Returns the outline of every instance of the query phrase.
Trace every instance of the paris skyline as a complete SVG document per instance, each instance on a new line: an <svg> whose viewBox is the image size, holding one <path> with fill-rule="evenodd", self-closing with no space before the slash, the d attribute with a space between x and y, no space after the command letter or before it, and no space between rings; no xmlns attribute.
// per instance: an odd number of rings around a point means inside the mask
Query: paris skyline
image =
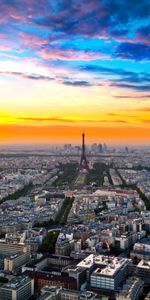
<svg viewBox="0 0 150 300"><path fill-rule="evenodd" d="M100 141L110 143L148 144L150 140L150 36L150 0L141 1L137 0L130 1L104 0L75 0L66 1L40 0L39 4L36 0L12 0L1 0L0 22L1 26L0 37L0 144L27 143L60 143L80 141L81 134L85 130L87 142Z"/></svg>

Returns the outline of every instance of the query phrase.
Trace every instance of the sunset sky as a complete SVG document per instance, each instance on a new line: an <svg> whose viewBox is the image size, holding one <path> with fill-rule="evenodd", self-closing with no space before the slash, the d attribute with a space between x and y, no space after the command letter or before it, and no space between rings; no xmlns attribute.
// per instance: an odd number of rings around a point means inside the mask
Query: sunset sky
<svg viewBox="0 0 150 300"><path fill-rule="evenodd" d="M88 142L129 143L148 144L150 140L150 0L41 0L0 0L0 143L57 143L80 142L81 134L84 129Z"/></svg>

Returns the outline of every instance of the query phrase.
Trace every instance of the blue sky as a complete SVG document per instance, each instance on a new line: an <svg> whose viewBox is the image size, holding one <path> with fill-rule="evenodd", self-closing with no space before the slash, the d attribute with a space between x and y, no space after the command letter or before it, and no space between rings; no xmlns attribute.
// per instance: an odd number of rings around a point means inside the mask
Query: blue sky
<svg viewBox="0 0 150 300"><path fill-rule="evenodd" d="M76 126L80 126L83 120L87 126L89 121L97 122L95 126L107 122L109 126L116 125L125 123L129 126L149 128L150 88L150 0L68 0L39 0L1 0L0 21L0 100L1 124L13 124L22 125L21 120L27 120L29 125L38 126L38 121L45 120L45 124L51 125L57 122L61 125L61 120L66 121L66 126L72 120L76 121ZM119 118L110 118L111 110ZM131 118L130 114L134 114L136 118ZM86 104L86 110L82 109Z"/></svg>

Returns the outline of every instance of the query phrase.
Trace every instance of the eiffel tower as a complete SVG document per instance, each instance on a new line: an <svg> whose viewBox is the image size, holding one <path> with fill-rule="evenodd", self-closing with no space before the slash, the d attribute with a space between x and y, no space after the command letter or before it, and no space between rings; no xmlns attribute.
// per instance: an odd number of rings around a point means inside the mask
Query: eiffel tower
<svg viewBox="0 0 150 300"><path fill-rule="evenodd" d="M83 132L82 137L82 151L79 167L79 171L82 171L80 172L84 171L88 172L90 171L88 163L86 158L85 149L85 135Z"/></svg>

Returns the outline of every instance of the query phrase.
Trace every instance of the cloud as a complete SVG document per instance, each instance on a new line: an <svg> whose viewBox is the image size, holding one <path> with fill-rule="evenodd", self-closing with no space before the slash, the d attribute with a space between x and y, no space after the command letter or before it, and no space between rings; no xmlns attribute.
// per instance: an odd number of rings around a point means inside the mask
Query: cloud
<svg viewBox="0 0 150 300"><path fill-rule="evenodd" d="M45 117L41 118L33 117L17 117L18 120L30 121L43 122L50 121L55 122L59 121L60 122L70 122L68 123L72 122L70 123L74 122L74 120L62 118L60 117Z"/></svg>
<svg viewBox="0 0 150 300"><path fill-rule="evenodd" d="M101 122L110 123L115 123L118 124L116 123L128 124L129 122L125 120L120 120L122 119L118 120L101 120ZM99 122L100 122L100 121L99 120Z"/></svg>
<svg viewBox="0 0 150 300"><path fill-rule="evenodd" d="M29 73L13 72L8 72L10 71L4 72L0 71L0 75L7 76L15 76L15 77L28 79L35 80L52 80L55 78L52 78L52 77L39 74Z"/></svg>
<svg viewBox="0 0 150 300"><path fill-rule="evenodd" d="M130 89L137 91L143 92L148 91L150 91L150 84L145 85L141 85L127 84L119 83L115 82L110 85L113 87L117 87L121 88Z"/></svg>
<svg viewBox="0 0 150 300"><path fill-rule="evenodd" d="M3 0L1 4L0 19L2 43L1 50L9 51L10 58L20 60L33 59L37 59L37 64L44 66L47 68L52 67L55 74L55 70L61 68L60 82L65 85L80 86L87 86L96 85L97 81L96 76L98 76L102 85L105 80L110 81L110 86L114 86L138 91L149 91L148 79L150 81L150 75L130 71L130 64L128 71L121 68L113 68L109 67L108 60L119 60L116 65L121 66L121 60L139 61L146 62L150 60L150 24L148 24L148 17L150 14L150 4L149 0L140 1L138 0L124 0L120 1L116 0L84 0L80 1L76 0L56 0L58 1L50 0L21 0ZM34 80L54 80L49 76L45 76L41 74L27 74L22 71L22 73L11 72L1 73L1 75L9 75ZM75 80L64 80L63 70L73 73L81 72L90 73L91 78L80 80L80 77ZM98 60L103 60L103 66L99 66ZM3 59L9 59L4 52Z"/></svg>
<svg viewBox="0 0 150 300"><path fill-rule="evenodd" d="M150 79L150 73L145 73L143 72L139 74L139 73L119 68L112 68L100 66L89 64L79 67L80 71L91 73L93 74L97 74L103 83L106 79L108 81L108 85L115 87L130 89L137 91L145 92L146 91L150 91L150 83L149 85ZM126 95L124 96L114 96L114 98L131 98L130 96ZM150 96L144 95L141 97L146 98ZM111 77L113 79L110 79L110 75ZM103 78L102 76L103 73Z"/></svg>
<svg viewBox="0 0 150 300"><path fill-rule="evenodd" d="M35 23L46 28L50 28L50 29L60 33L60 32L68 36L88 36L92 37L96 36L105 37L120 36L127 35L130 31L131 26L127 26L129 22L131 24L133 19L139 20L147 18L150 11L149 0L145 0L144 3L134 0L132 2L128 0L124 0L120 2L116 0L109 1L107 0L102 1L94 0L82 0L82 2L78 3L72 0L66 3L66 1L60 1L58 0L56 5L52 5L52 1L50 1L51 6L50 7L49 14L34 19Z"/></svg>
<svg viewBox="0 0 150 300"><path fill-rule="evenodd" d="M144 98L148 99L146 98L150 98L150 94L146 94L148 95L133 95L135 96L131 95L127 96L128 95L119 95L113 96L113 98L122 99L135 99L140 98L140 99Z"/></svg>
<svg viewBox="0 0 150 300"><path fill-rule="evenodd" d="M119 82L128 82L136 84L143 83L149 83L150 81L150 75L149 73L145 74L141 73L140 74L138 73L134 73L130 76L124 76L124 77L119 79Z"/></svg>
<svg viewBox="0 0 150 300"><path fill-rule="evenodd" d="M108 116L116 117L123 118L121 117L130 118L134 118L137 116L135 115L131 115L127 114L129 115L125 114L125 111L123 114L119 113L107 113ZM118 122L121 121L122 123L125 122L127 123L129 121L123 120L119 119L121 120L117 120Z"/></svg>
<svg viewBox="0 0 150 300"><path fill-rule="evenodd" d="M68 77L66 77L62 74L54 77L46 75L33 73L13 72L9 71L3 72L5 71L0 71L0 75L5 76L14 76L18 78L22 78L32 80L40 80L49 81L54 80L62 84L70 86L78 87L103 86L106 80L108 85L115 87L130 89L137 91L145 92L146 91L150 91L150 86L149 82L150 78L150 73L146 74L144 73L138 74L135 72L126 70L119 68L108 68L100 66L92 65L85 65L78 68L80 72L86 73L84 72L95 74L100 76L96 78L92 77L89 79L79 80L76 74L76 79L71 79ZM134 96L122 95L117 95L112 97L117 98L149 98L149 95ZM69 69L66 74L69 74ZM110 74L113 79L110 79ZM53 65L53 70L55 67ZM104 74L104 76L101 75ZM56 67L57 69L57 64Z"/></svg>
<svg viewBox="0 0 150 300"><path fill-rule="evenodd" d="M99 120L93 119L82 119L76 120L64 118L58 117L45 117L41 118L35 117L17 117L16 119L24 121L46 122L51 121L49 122L54 122L71 123L117 123L128 124L129 122L125 120L119 119L121 120L114 120L98 119ZM116 116L120 116L118 115L116 114Z"/></svg>
<svg viewBox="0 0 150 300"><path fill-rule="evenodd" d="M145 44L150 45L150 24L146 25L148 26L143 26L137 30L136 35L137 41L138 39L141 43Z"/></svg>
<svg viewBox="0 0 150 300"><path fill-rule="evenodd" d="M129 71L119 68L112 68L100 66L94 65L89 64L91 65L87 65L80 67L81 72L82 71L85 71L98 74L116 75L125 76L133 76L137 73L130 71Z"/></svg>
<svg viewBox="0 0 150 300"><path fill-rule="evenodd" d="M6 45L0 45L0 51L10 51L11 49L11 47Z"/></svg>
<svg viewBox="0 0 150 300"><path fill-rule="evenodd" d="M141 40L145 40L147 34L148 38L149 27L147 26L143 27L143 23L141 26L137 25L139 21L147 21L147 19L150 14L150 9L149 0L146 0L139 2L139 0L125 0L121 1L115 0L110 1L106 0L101 1L97 0L82 0L81 2L72 0L59 0L55 1L51 0L40 0L39 4L36 0L28 1L30 0L3 0L1 5L0 22L2 26L2 31L9 35L15 34L15 40L17 36L30 48L34 47L38 49L38 46L46 44L52 44L52 42L69 41L72 39L80 37L87 38L102 38L106 40L113 39L117 41L120 39L125 41L128 40L135 42L135 38Z"/></svg>
<svg viewBox="0 0 150 300"><path fill-rule="evenodd" d="M124 89L131 89L137 91L143 92L150 91L150 83L149 85L150 79L150 73L145 73L143 72L139 73L123 69L113 68L108 68L99 66L91 65L86 65L80 68L83 70L87 72L99 75L102 83L106 81L107 79L107 84L114 87L118 87ZM131 98L149 98L150 96L149 94L145 95L117 95L112 97L117 98L122 98L126 99ZM103 77L100 75L104 74L104 76ZM112 79L110 81L110 75Z"/></svg>
<svg viewBox="0 0 150 300"><path fill-rule="evenodd" d="M115 56L121 58L121 59L125 59L139 61L149 61L150 59L150 46L144 44L140 44L126 43L127 42L119 44L115 52Z"/></svg>
<svg viewBox="0 0 150 300"><path fill-rule="evenodd" d="M34 34L36 33L29 33L29 34L22 32L21 33L20 31L19 36L25 45L30 48L36 49L38 45L39 46L47 45L50 42L47 39L41 36L40 37L36 35Z"/></svg>
<svg viewBox="0 0 150 300"><path fill-rule="evenodd" d="M110 59L110 56L104 53L89 51L85 51L69 49L65 49L58 47L50 46L52 47L42 47L42 49L38 52L44 59L61 60L68 60L75 61L73 60L80 61L88 61L100 59Z"/></svg>
<svg viewBox="0 0 150 300"><path fill-rule="evenodd" d="M80 86L81 87L92 86L92 84L87 81L81 81L83 80L79 81L72 81L66 80L62 83L65 85L72 86Z"/></svg>

